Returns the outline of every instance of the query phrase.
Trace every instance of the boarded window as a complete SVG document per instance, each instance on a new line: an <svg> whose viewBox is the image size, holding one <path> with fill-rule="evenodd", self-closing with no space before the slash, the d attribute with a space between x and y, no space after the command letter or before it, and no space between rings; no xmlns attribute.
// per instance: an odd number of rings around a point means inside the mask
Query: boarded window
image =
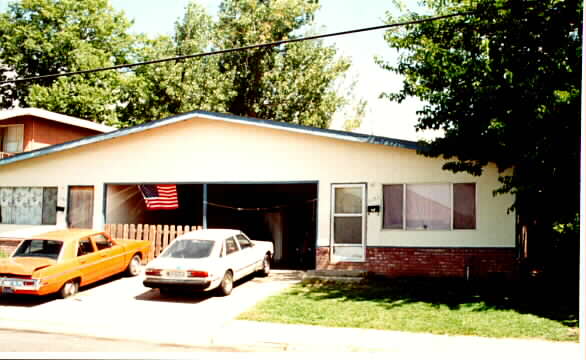
<svg viewBox="0 0 586 360"><path fill-rule="evenodd" d="M56 225L56 219L57 193L57 187L0 187L0 223L5 224L40 225Z"/></svg>

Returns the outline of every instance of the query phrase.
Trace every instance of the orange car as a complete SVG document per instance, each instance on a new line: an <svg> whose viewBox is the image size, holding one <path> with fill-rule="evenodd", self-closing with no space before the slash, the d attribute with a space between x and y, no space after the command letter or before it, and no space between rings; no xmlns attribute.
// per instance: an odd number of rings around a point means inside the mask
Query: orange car
<svg viewBox="0 0 586 360"><path fill-rule="evenodd" d="M0 259L0 294L22 294L43 295L58 292L65 298L76 293L80 287L125 271L132 276L139 275L141 260L146 259L151 246L149 241L114 239L104 232L92 230L69 229L50 232L23 240L9 258Z"/></svg>

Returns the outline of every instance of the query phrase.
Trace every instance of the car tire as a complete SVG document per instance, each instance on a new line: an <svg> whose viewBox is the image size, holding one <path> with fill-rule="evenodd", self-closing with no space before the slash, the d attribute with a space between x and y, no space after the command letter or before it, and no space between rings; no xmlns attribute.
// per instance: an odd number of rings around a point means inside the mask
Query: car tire
<svg viewBox="0 0 586 360"><path fill-rule="evenodd" d="M68 281L61 287L60 294L63 299L70 297L74 295L78 292L79 288L79 283L73 279Z"/></svg>
<svg viewBox="0 0 586 360"><path fill-rule="evenodd" d="M270 274L271 264L270 266L271 259L270 254L266 254L263 259L262 266L261 270L259 270L259 275L265 277L269 275Z"/></svg>
<svg viewBox="0 0 586 360"><path fill-rule="evenodd" d="M135 254L130 261L127 267L126 271L126 275L133 277L139 275L140 273L140 269L141 259L139 255Z"/></svg>
<svg viewBox="0 0 586 360"><path fill-rule="evenodd" d="M231 271L227 271L224 275L224 276L218 288L218 291L221 296L227 296L231 294L233 287L233 275Z"/></svg>

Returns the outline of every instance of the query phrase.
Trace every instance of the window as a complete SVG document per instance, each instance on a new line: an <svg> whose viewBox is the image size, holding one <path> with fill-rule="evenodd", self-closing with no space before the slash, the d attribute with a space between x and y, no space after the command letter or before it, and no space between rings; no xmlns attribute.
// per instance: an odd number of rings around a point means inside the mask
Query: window
<svg viewBox="0 0 586 360"><path fill-rule="evenodd" d="M111 248L113 245L112 241L104 235L102 234L96 234L98 235L91 236L91 238L95 243L98 250L101 250Z"/></svg>
<svg viewBox="0 0 586 360"><path fill-rule="evenodd" d="M57 202L57 187L0 187L0 224L40 225L55 225L57 220L56 212Z"/></svg>
<svg viewBox="0 0 586 360"><path fill-rule="evenodd" d="M79 240L77 256L83 256L94 252L94 249L92 244L89 238L83 238Z"/></svg>
<svg viewBox="0 0 586 360"><path fill-rule="evenodd" d="M238 246L235 239L231 237L231 238L226 239L226 255L229 255L238 251L239 251Z"/></svg>
<svg viewBox="0 0 586 360"><path fill-rule="evenodd" d="M383 229L429 230L476 229L476 183L457 183L455 184L392 184L383 186Z"/></svg>
<svg viewBox="0 0 586 360"><path fill-rule="evenodd" d="M0 126L0 152L9 153L18 153L23 151L23 141L24 125L9 125L7 126Z"/></svg>
<svg viewBox="0 0 586 360"><path fill-rule="evenodd" d="M252 243L246 236L242 234L237 234L236 237L239 243L241 249L251 248L252 247Z"/></svg>
<svg viewBox="0 0 586 360"><path fill-rule="evenodd" d="M41 257L54 259L58 258L63 244L61 241L55 240L27 239L22 241L14 253L14 257Z"/></svg>

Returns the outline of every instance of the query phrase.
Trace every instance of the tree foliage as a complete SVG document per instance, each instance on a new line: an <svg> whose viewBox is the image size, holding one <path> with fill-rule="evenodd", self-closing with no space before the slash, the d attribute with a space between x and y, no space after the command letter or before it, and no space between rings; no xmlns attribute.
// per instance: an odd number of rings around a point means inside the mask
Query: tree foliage
<svg viewBox="0 0 586 360"><path fill-rule="evenodd" d="M495 163L501 172L499 193L514 193L516 198L513 208L528 221L546 224L551 230L552 225L574 223L579 209L580 96L582 36L582 1L576 0L429 0L424 3L436 14L462 13L461 16L409 26L386 34L388 44L402 53L397 64L382 63L383 67L406 77L402 87L397 93L386 94L391 100L400 102L409 96L416 96L427 104L418 112L418 129L442 129L445 135L425 144L422 154L448 159L444 168L456 172L463 170L478 176L489 162ZM400 20L422 18L417 12L411 12ZM390 16L389 21L399 20Z"/></svg>
<svg viewBox="0 0 586 360"><path fill-rule="evenodd" d="M337 94L334 85L349 67L349 60L336 57L336 50L317 40L248 50L141 66L128 71L111 71L79 76L66 77L13 87L4 87L0 97L5 100L4 107L12 105L35 106L122 127L129 126L192 110L205 110L257 117L320 127L328 127L333 113L345 104L345 99ZM138 62L240 47L298 37L310 30L318 5L316 0L222 0L215 20L195 0L186 7L184 16L176 21L174 35L150 39L144 35L128 36L129 23L123 14L113 11L107 0L24 0L10 5L8 12L0 16L0 62L20 77L26 77L102 67L124 63Z"/></svg>
<svg viewBox="0 0 586 360"><path fill-rule="evenodd" d="M113 10L110 6L108 0L22 0L8 4L8 12L0 14L0 61L6 69L0 77L6 79L11 72L19 77L28 77L89 69L131 62L133 38L127 33L131 23L120 13ZM100 119L99 122L112 122L116 120L115 111L119 86L122 80L122 74L115 72L45 80L34 83L19 83L14 86L4 86L0 88L0 96L4 107L15 106L34 106L87 118Z"/></svg>

